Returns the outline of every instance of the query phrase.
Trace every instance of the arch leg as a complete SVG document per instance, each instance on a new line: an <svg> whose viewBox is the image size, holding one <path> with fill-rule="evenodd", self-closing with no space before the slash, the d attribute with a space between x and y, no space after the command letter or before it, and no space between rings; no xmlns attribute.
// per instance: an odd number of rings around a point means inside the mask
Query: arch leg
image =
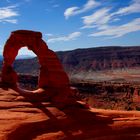
<svg viewBox="0 0 140 140"><path fill-rule="evenodd" d="M17 83L18 79L17 74L14 70L12 66L13 62L14 62L15 58L16 57L18 53L18 49L16 49L16 48L12 42L11 38L9 38L4 47L3 57L3 61L2 74L2 81L3 85L5 85L12 88L16 88L17 87Z"/></svg>

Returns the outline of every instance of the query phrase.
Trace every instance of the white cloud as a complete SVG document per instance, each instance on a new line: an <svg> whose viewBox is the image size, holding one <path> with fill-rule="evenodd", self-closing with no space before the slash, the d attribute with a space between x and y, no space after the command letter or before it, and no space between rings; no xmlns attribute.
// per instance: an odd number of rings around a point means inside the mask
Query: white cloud
<svg viewBox="0 0 140 140"><path fill-rule="evenodd" d="M14 6L7 6L9 7L4 7L0 8L0 19L8 18L11 17L19 15L17 13L17 11L16 13L13 9L16 7Z"/></svg>
<svg viewBox="0 0 140 140"><path fill-rule="evenodd" d="M84 4L82 8L74 6L74 7L67 8L64 13L65 18L67 19L71 16L72 16L83 13L87 11L100 5L100 3L95 1L96 0L88 0L88 1L85 5Z"/></svg>
<svg viewBox="0 0 140 140"><path fill-rule="evenodd" d="M140 0L133 0L130 4L129 6L122 8L121 8L115 13L113 14L115 14L118 15L116 14L121 15L125 15L133 13L140 13Z"/></svg>
<svg viewBox="0 0 140 140"><path fill-rule="evenodd" d="M121 20L120 18L121 16L130 14L135 13L140 13L140 0L132 0L130 4L126 7L121 8L117 11L112 13L110 12L111 8L103 8L98 10L91 15L90 15L83 17L82 16L84 26L82 27L81 28L81 29L90 28L97 28L98 30L102 30L102 29L107 27L109 23L114 22L120 21Z"/></svg>
<svg viewBox="0 0 140 140"><path fill-rule="evenodd" d="M49 37L52 37L54 35L49 33L48 33L44 34Z"/></svg>
<svg viewBox="0 0 140 140"><path fill-rule="evenodd" d="M83 17L82 17L84 25L82 28L90 28L99 27L99 26L107 24L110 20L111 18L111 14L109 14L110 8L104 8L100 9L92 14L92 15L87 16Z"/></svg>
<svg viewBox="0 0 140 140"><path fill-rule="evenodd" d="M65 18L67 19L71 16L75 15L76 14L76 10L77 12L79 8L77 7L71 7L67 9L66 10L64 13Z"/></svg>
<svg viewBox="0 0 140 140"><path fill-rule="evenodd" d="M127 7L122 8L115 12L111 13L112 8L103 8L98 10L92 14L84 17L82 17L84 26L80 28L83 29L90 28L94 28L98 31L95 33L93 33L88 36L103 36L116 37L120 37L124 35L132 32L139 31L140 29L140 18L134 19L124 24L120 25L118 25L118 22L121 20L123 20L122 16L124 15L124 16L129 14L134 13L140 12L140 0L135 0L131 1L131 3L132 4ZM112 22L115 22L116 25L112 25L111 27Z"/></svg>
<svg viewBox="0 0 140 140"><path fill-rule="evenodd" d="M108 28L98 32L92 34L89 36L97 36L95 37L102 36L108 36L113 37L117 38L115 37L120 37L132 32L139 31L140 31L140 18L136 18L138 19L135 19L132 21L128 23L118 26L109 26Z"/></svg>
<svg viewBox="0 0 140 140"><path fill-rule="evenodd" d="M1 20L0 18L0 22L5 22L3 23L7 22L15 24L17 23L17 20L15 19L3 19Z"/></svg>
<svg viewBox="0 0 140 140"><path fill-rule="evenodd" d="M47 43L48 41L48 43L52 43L60 41L67 41L74 40L80 36L81 34L81 32L74 32L66 36L56 37L48 39Z"/></svg>
<svg viewBox="0 0 140 140"><path fill-rule="evenodd" d="M17 11L15 11L15 8L18 6L8 6L6 7L1 7L0 10L0 22L4 22L17 23L17 20L15 19L10 19L19 15Z"/></svg>

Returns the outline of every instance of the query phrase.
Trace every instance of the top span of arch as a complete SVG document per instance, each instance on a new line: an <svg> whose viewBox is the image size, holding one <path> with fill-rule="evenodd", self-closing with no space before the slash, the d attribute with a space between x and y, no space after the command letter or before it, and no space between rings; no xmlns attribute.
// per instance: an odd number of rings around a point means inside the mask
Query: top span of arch
<svg viewBox="0 0 140 140"><path fill-rule="evenodd" d="M37 31L23 30L15 30L17 31L13 31L11 34L11 35L15 34L19 36L19 35L23 36L21 35L25 36L26 34L26 36L35 37L42 38L42 33Z"/></svg>

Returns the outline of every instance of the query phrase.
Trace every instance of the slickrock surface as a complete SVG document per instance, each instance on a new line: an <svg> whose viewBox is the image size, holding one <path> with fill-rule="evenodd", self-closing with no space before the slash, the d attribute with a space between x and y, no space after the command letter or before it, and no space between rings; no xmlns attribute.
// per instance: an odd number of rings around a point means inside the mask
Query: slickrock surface
<svg viewBox="0 0 140 140"><path fill-rule="evenodd" d="M36 99L31 96L28 99L22 96L18 93L11 89L4 89L0 88L0 140L63 140L61 139L68 140L120 140L124 139L131 140L140 140L140 112L136 111L123 111L109 110L95 109L93 108L89 109L85 109L78 107L68 107L63 109L59 109L50 103L43 101L41 102L37 100L38 96Z"/></svg>

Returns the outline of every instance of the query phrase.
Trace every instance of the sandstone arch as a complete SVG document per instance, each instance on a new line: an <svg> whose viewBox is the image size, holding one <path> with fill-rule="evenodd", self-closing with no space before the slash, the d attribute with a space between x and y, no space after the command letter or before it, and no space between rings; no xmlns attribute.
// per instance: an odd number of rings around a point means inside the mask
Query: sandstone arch
<svg viewBox="0 0 140 140"><path fill-rule="evenodd" d="M71 91L69 83L69 80L67 75L63 69L63 68L57 56L52 50L48 49L48 47L46 43L42 40L42 34L39 32L24 30L18 30L12 32L4 47L3 55L4 61L3 59L2 78L2 83L7 86L16 89L18 89L17 84L18 81L17 74L14 70L12 66L13 63L18 53L18 51L21 47L25 47L26 46L36 54L38 58L40 65L41 65L39 78L38 81L38 87L43 89L51 91L51 93L59 94L63 96L63 98L67 98L68 95Z"/></svg>

